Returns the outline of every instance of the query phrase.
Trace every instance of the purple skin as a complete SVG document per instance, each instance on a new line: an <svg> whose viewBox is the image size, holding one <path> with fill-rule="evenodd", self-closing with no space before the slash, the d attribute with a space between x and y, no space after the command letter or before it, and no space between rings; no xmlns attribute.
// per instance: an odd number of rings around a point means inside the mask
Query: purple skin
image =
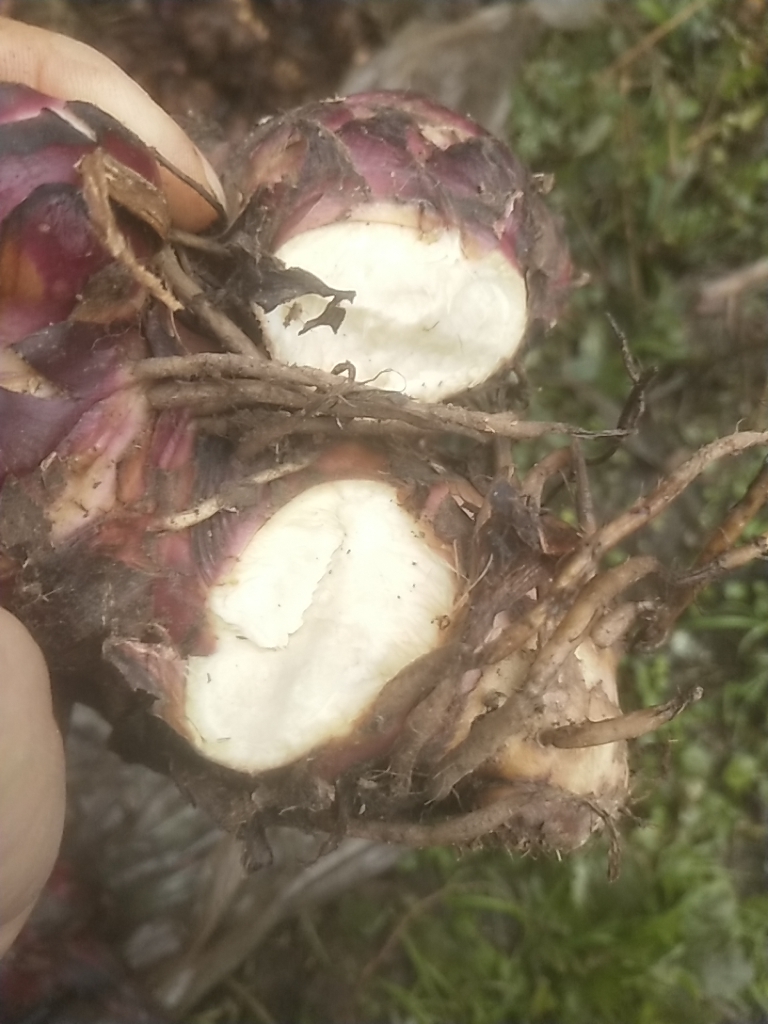
<svg viewBox="0 0 768 1024"><path fill-rule="evenodd" d="M99 147L158 185L158 166L149 151L110 117L86 104L53 100L25 87L0 84L0 515L4 524L3 543L26 534L30 552L19 562L16 546L0 551L0 594L22 613L25 600L24 565L51 556L55 568L38 567L43 576L66 562L73 589L74 620L63 627L71 638L56 637L56 626L46 622L36 630L39 640L50 634L65 652L75 633L90 632L98 652L106 623L132 622L143 631L149 614L172 623L173 636L191 638L202 609L204 565L221 561L220 530L203 543L189 530L181 536L144 535L150 518L192 504L209 477L217 477L203 451L195 451L194 435L185 414L152 414L130 376L131 363L160 351L167 355L172 337L141 322L133 297L110 305L124 314L107 325L69 319L94 277L114 263L93 230L81 189L80 158ZM131 593L115 594L111 602L89 596L89 564L95 577L106 559L121 565L134 584ZM158 244L148 229L115 206L118 222L139 257ZM78 669L77 655L53 661ZM54 618L66 621L69 610L59 607ZM93 139L75 126L82 122ZM35 612L25 616L34 627ZM74 118L74 126L56 112Z"/></svg>
<svg viewBox="0 0 768 1024"><path fill-rule="evenodd" d="M90 408L126 383L119 367L128 357L149 354L124 325L103 326L67 322L92 277L113 262L91 225L83 197L79 160L100 147L157 186L160 180L156 159L133 135L107 115L86 103L66 103L21 85L0 83L0 485L8 474L19 475L33 470L56 448ZM118 223L139 255L146 255L158 242L145 227L118 209ZM24 363L49 386L45 395L29 393L8 381ZM136 315L128 301L124 313Z"/></svg>
<svg viewBox="0 0 768 1024"><path fill-rule="evenodd" d="M154 184L159 185L160 179L157 163L147 148L130 132L107 114L88 103L64 101L44 95L26 86L0 82L0 224L6 215L43 183L59 183L80 185L81 179L77 166L79 160L99 146ZM79 130L69 119L83 125L85 131ZM44 149L46 158L40 160L40 154Z"/></svg>
<svg viewBox="0 0 768 1024"><path fill-rule="evenodd" d="M526 170L506 146L470 120L417 95L399 92L380 92L318 103L270 120L255 133L236 173L245 201L242 223L245 230L255 232L262 246L271 252L298 233L342 220L372 204L386 202L415 207L428 218L461 230L468 242L482 248L499 248L524 275L528 286L530 319L554 320L571 278L571 262L554 220L547 211Z"/></svg>
<svg viewBox="0 0 768 1024"><path fill-rule="evenodd" d="M91 277L110 263L111 258L99 241L89 221L83 197L74 185L47 184L40 186L5 218L0 239L0 348L16 343L37 330L65 320Z"/></svg>
<svg viewBox="0 0 768 1024"><path fill-rule="evenodd" d="M126 330L105 336L103 327L65 322L33 334L13 347L14 352L56 389L56 395L47 397L7 390L0 386L0 486L7 475L20 476L37 468L56 448L95 404L126 385L127 381L125 363L131 351L136 352L143 346L136 331ZM0 349L0 381L3 356Z"/></svg>

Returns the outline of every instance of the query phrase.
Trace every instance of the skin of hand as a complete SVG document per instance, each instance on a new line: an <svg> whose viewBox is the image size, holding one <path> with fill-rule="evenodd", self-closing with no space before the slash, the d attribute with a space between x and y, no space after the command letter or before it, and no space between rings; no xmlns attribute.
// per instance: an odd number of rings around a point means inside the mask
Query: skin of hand
<svg viewBox="0 0 768 1024"><path fill-rule="evenodd" d="M5 952L24 922L55 861L63 825L64 811L64 761L62 741L53 716L47 670L41 653L23 626L5 610L0 609L0 956Z"/></svg>
<svg viewBox="0 0 768 1024"><path fill-rule="evenodd" d="M53 866L61 838L64 816L64 763L62 741L53 717L47 671L40 651L22 625L0 607L0 957L5 953L21 928ZM224 206L223 190L209 163L178 126L149 97L110 60L80 42L0 16L0 81L19 82L62 99L88 101L113 115ZM184 181L163 168L163 185L175 225L187 231L201 230L213 221L216 211Z"/></svg>

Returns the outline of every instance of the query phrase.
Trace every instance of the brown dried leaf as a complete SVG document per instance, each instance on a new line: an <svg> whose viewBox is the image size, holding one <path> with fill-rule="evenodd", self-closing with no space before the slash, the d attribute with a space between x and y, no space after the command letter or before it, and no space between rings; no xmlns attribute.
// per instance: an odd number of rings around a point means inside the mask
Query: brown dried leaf
<svg viewBox="0 0 768 1024"><path fill-rule="evenodd" d="M83 193L92 223L102 242L114 259L129 270L135 281L170 309L175 311L183 308L161 281L139 261L117 223L111 201L117 202L149 225L163 238L167 234L170 224L168 213L162 193L142 177L98 148L82 158L78 166L83 178Z"/></svg>

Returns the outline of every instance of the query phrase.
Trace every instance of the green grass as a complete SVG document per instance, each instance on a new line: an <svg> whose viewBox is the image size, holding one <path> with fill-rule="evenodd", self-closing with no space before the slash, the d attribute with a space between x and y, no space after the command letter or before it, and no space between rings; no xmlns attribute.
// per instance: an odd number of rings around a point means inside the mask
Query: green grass
<svg viewBox="0 0 768 1024"><path fill-rule="evenodd" d="M570 312L553 341L542 350L543 360L555 349L561 355L561 376L569 381L597 386L604 395L619 397L626 387L616 343L605 314L609 310L627 332L636 356L647 363L659 363L668 376L678 367L707 362L707 340L693 334L686 316L690 281L756 260L768 250L768 165L764 127L768 113L765 25L735 17L749 6L736 0L713 0L623 70L611 70L637 43L689 6L678 0L614 4L610 25L578 36L553 35L543 53L527 64L515 99L511 135L514 146L530 166L556 175L552 201L564 217L577 267L589 274L589 283L575 295ZM543 408L563 400L549 385L540 398ZM718 399L733 416L733 395L723 394ZM535 384L537 363L534 357L529 371Z"/></svg>

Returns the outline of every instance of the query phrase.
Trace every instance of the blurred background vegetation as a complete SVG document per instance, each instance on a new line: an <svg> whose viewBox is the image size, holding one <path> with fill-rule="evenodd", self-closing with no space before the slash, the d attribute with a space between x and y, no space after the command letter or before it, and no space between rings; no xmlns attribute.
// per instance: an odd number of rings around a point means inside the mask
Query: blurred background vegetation
<svg viewBox="0 0 768 1024"><path fill-rule="evenodd" d="M606 847L598 843L563 863L484 852L459 856L442 849L409 856L399 871L281 928L262 952L195 1017L196 1024L242 1021L244 1006L265 1021L351 1020L483 1024L711 1024L768 1021L768 744L768 575L760 563L742 576L707 590L662 651L628 657L622 671L623 703L631 708L665 699L680 688L701 683L707 696L671 725L635 745L633 815L624 822L620 876L608 882ZM594 485L603 515L634 496L695 446L739 425L764 425L768 331L767 274L752 265L768 256L767 18L762 0L637 0L612 4L605 17L577 33L550 32L518 73L509 120L509 141L533 169L555 175L551 199L563 216L583 282L563 323L529 356L530 414L603 425L615 419L629 386L609 312L626 335L636 359L659 370L640 431ZM758 457L716 471L663 521L651 543L681 567L759 465Z"/></svg>

